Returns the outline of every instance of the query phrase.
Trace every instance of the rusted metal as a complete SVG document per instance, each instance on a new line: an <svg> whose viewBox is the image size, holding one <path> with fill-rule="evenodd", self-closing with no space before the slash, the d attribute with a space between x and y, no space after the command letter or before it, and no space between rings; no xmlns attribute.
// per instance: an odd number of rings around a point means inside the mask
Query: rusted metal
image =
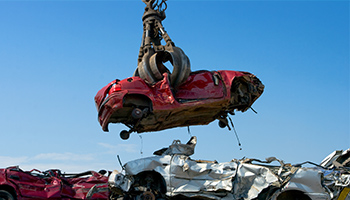
<svg viewBox="0 0 350 200"><path fill-rule="evenodd" d="M142 18L143 22L143 35L138 58L138 66L133 76L138 76L145 80L149 84L154 84L163 79L163 73L168 73L170 78L171 86L176 87L185 81L191 71L189 58L186 55L181 48L175 46L169 35L165 30L161 22L166 18L165 11L167 8L166 0L162 0L159 4L157 0L142 0L146 5L144 14ZM172 73L163 63L170 62L173 67ZM163 38L166 43L165 45L161 45Z"/></svg>

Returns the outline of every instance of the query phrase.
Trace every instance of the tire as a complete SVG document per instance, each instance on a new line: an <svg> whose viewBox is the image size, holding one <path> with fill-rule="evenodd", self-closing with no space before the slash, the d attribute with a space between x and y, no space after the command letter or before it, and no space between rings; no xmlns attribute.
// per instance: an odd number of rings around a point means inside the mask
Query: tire
<svg viewBox="0 0 350 200"><path fill-rule="evenodd" d="M166 199L166 194L165 196L166 190L166 184L164 180L161 176L162 175L155 173L157 172L141 172L141 173L135 176L134 177L134 185L131 186L131 193L129 193L129 196L134 200L162 200ZM134 191L134 186L136 186L142 191Z"/></svg>
<svg viewBox="0 0 350 200"><path fill-rule="evenodd" d="M120 132L120 135L121 139L125 140L129 139L130 135L129 131L124 130Z"/></svg>
<svg viewBox="0 0 350 200"><path fill-rule="evenodd" d="M15 200L15 199L12 195L12 194L4 190L0 190L0 200Z"/></svg>
<svg viewBox="0 0 350 200"><path fill-rule="evenodd" d="M225 128L227 126L226 123L220 120L219 120L218 124L220 128Z"/></svg>
<svg viewBox="0 0 350 200"><path fill-rule="evenodd" d="M145 200L156 200L156 198L154 194L150 191L146 191L141 194L140 199Z"/></svg>

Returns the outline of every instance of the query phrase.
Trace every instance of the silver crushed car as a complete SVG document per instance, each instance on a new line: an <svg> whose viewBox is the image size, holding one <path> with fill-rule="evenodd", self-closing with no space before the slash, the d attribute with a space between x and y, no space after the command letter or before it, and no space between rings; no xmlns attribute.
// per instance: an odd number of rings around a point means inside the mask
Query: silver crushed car
<svg viewBox="0 0 350 200"><path fill-rule="evenodd" d="M219 163L215 161L194 160L189 157L194 153L194 149L197 142L196 137L192 137L187 144L183 144L176 139L169 147L154 152L154 156L135 160L126 163L123 167L122 174L115 170L109 177L110 200L133 199L147 200L164 199L186 199L190 198L197 199L232 199L243 200L253 199L286 200L318 200L322 199L327 200L333 199L344 200L350 200L349 192L350 188L349 151L335 153L327 157L320 165L309 162L302 163L297 165L285 164L282 160L272 157L263 161L256 159L235 159L229 162ZM306 163L314 165L312 167L302 167ZM270 164L275 161L279 163L277 166ZM338 163L337 167L333 163Z"/></svg>

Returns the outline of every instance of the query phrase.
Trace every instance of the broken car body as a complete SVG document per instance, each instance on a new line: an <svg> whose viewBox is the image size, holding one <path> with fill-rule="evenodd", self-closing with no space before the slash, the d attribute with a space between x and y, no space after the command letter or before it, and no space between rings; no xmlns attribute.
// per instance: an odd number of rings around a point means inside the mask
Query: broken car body
<svg viewBox="0 0 350 200"><path fill-rule="evenodd" d="M189 76L186 82L175 88L170 85L168 74L164 73L164 79L152 85L148 84L139 77L132 77L121 80L115 80L110 83L99 91L95 97L95 102L98 112L98 119L104 131L108 131L108 123L124 123L130 130L121 132L121 137L126 140L129 136L129 133L134 132L139 133L153 131L158 131L170 128L194 125L205 125L217 119L221 122L219 126L224 127L228 125L227 114L233 114L235 110L244 112L256 101L263 92L264 86L257 77L247 72L223 70L219 71L204 71L192 72Z"/></svg>
<svg viewBox="0 0 350 200"><path fill-rule="evenodd" d="M302 167L302 165L294 165L286 164L282 161L273 157L269 158L264 161L253 159L244 159L221 163L214 161L193 160L189 156L193 154L197 138L193 137L187 144L182 144L178 141L174 141L174 143L167 148L154 152L155 156L151 157L143 158L128 162L123 167L123 174L115 171L109 176L109 185L111 192L111 199L181 199L185 198L208 199L253 199L290 200L300 199L304 200L329 199L349 200L349 169L344 170L325 168L319 165L310 168ZM278 162L277 166L271 164L273 161Z"/></svg>
<svg viewBox="0 0 350 200"><path fill-rule="evenodd" d="M132 77L113 81L99 91L95 97L95 102L98 112L98 120L104 131L108 131L108 123L122 123L130 129L120 132L121 139L128 139L131 132L139 133L157 131L171 128L195 125L205 125L218 118L220 127L229 127L227 116L236 110L245 112L263 92L264 86L257 77L247 72L225 70L215 71L191 71L190 60L181 48L177 47L164 28L162 21L166 18L165 11L167 7L166 0L142 0L146 5L142 18L143 24L143 34L138 59L138 65ZM172 72L165 66L168 61L172 66ZM164 46L161 41L165 42Z"/></svg>
<svg viewBox="0 0 350 200"><path fill-rule="evenodd" d="M77 174L62 174L60 170L54 169L48 170L43 172L36 169L29 171L24 171L17 167L9 167L4 169L0 169L0 199L11 200L26 200L49 199L71 200L86 199L86 196L89 190L97 184L99 188L105 188L107 189L103 192L96 193L89 198L93 200L102 199L108 199L108 194L107 185L108 177L104 176L101 174L93 171L89 171Z"/></svg>

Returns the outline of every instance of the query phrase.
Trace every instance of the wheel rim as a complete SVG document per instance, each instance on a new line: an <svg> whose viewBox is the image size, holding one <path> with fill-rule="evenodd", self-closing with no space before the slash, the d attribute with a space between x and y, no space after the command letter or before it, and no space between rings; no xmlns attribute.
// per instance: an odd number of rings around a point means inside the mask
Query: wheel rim
<svg viewBox="0 0 350 200"><path fill-rule="evenodd" d="M132 113L132 117L135 119L140 119L143 115L143 113L141 109L137 108L133 109Z"/></svg>

